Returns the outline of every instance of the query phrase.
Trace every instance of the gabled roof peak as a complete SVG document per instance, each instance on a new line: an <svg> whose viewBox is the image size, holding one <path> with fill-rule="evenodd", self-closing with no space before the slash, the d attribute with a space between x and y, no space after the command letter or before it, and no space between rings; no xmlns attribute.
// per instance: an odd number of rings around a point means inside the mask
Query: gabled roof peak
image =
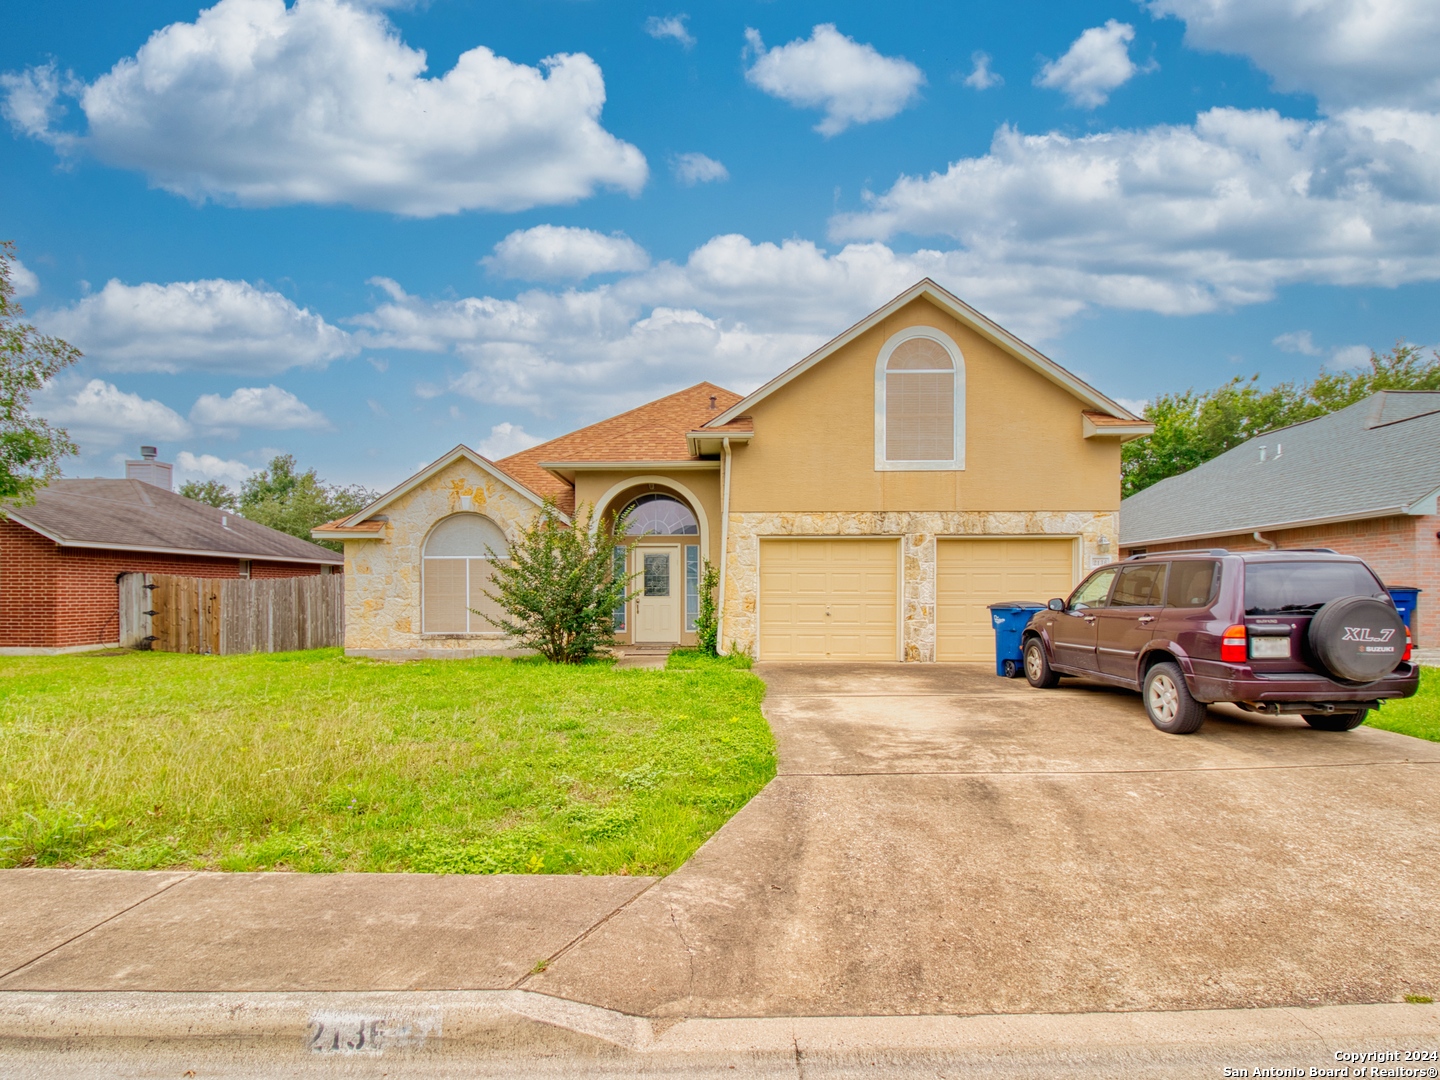
<svg viewBox="0 0 1440 1080"><path fill-rule="evenodd" d="M705 426L716 426L728 423L883 320L917 299L926 298L977 333L991 341L1046 378L1067 390L1096 412L1135 423L1145 423L1143 418L1136 416L945 289L927 276L897 296L712 420Z"/></svg>

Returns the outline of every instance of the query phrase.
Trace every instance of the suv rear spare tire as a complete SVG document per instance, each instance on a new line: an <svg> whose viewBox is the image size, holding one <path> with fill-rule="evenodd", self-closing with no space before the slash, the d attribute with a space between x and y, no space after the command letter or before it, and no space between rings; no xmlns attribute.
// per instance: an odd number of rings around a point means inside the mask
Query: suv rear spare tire
<svg viewBox="0 0 1440 1080"><path fill-rule="evenodd" d="M1339 679L1355 683L1369 683L1389 675L1401 662L1405 646L1405 625L1393 604L1373 597L1354 595L1332 600L1321 607L1311 621L1308 634L1311 651L1327 671Z"/></svg>

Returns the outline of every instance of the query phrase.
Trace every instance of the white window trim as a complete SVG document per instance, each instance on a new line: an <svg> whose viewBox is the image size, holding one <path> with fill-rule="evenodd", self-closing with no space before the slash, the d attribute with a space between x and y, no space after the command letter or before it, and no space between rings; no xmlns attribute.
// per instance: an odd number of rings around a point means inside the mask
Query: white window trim
<svg viewBox="0 0 1440 1080"><path fill-rule="evenodd" d="M876 471L958 471L965 469L965 396L966 378L963 356L955 342L940 330L927 326L913 326L900 331L887 340L878 355L875 370L874 403L874 466ZM893 461L886 458L886 364L897 346L912 338L926 338L940 344L949 354L954 365L955 383L955 437L954 456L951 460Z"/></svg>

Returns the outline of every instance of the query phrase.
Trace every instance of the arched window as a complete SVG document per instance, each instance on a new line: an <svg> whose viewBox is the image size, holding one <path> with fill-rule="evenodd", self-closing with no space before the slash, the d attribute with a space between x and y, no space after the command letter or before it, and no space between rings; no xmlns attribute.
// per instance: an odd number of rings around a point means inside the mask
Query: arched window
<svg viewBox="0 0 1440 1080"><path fill-rule="evenodd" d="M623 512L629 512L625 533L631 536L658 535L664 536L698 535L699 530L696 517L686 505L671 495L659 493L651 493L640 496L629 503Z"/></svg>
<svg viewBox="0 0 1440 1080"><path fill-rule="evenodd" d="M483 615L499 616L500 608L485 595L494 565L508 556L508 545L500 528L488 518L474 513L458 513L445 518L432 530L424 545L422 576L423 610L423 633L498 633L499 628L487 620Z"/></svg>
<svg viewBox="0 0 1440 1080"><path fill-rule="evenodd" d="M876 368L876 468L884 470L964 468L964 373L959 351L945 335L929 327L913 327L894 336L881 351Z"/></svg>

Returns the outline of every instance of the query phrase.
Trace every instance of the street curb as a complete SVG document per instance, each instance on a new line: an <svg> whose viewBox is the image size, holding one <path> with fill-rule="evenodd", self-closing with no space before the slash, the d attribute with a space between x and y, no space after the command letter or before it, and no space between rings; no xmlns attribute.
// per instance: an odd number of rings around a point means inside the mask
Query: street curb
<svg viewBox="0 0 1440 1080"><path fill-rule="evenodd" d="M536 1052L652 1055L934 1053L985 1055L1018 1052L1079 1056L1142 1049L1187 1054L1201 1050L1214 1057L1268 1047L1316 1053L1368 1049L1434 1049L1440 1038L1440 1005L1383 1004L1161 1012L920 1016L753 1017L652 1020L529 991L438 991L331 993L0 992L0 1048L68 1045L236 1043L312 1052L375 1055L388 1052L510 1056Z"/></svg>

